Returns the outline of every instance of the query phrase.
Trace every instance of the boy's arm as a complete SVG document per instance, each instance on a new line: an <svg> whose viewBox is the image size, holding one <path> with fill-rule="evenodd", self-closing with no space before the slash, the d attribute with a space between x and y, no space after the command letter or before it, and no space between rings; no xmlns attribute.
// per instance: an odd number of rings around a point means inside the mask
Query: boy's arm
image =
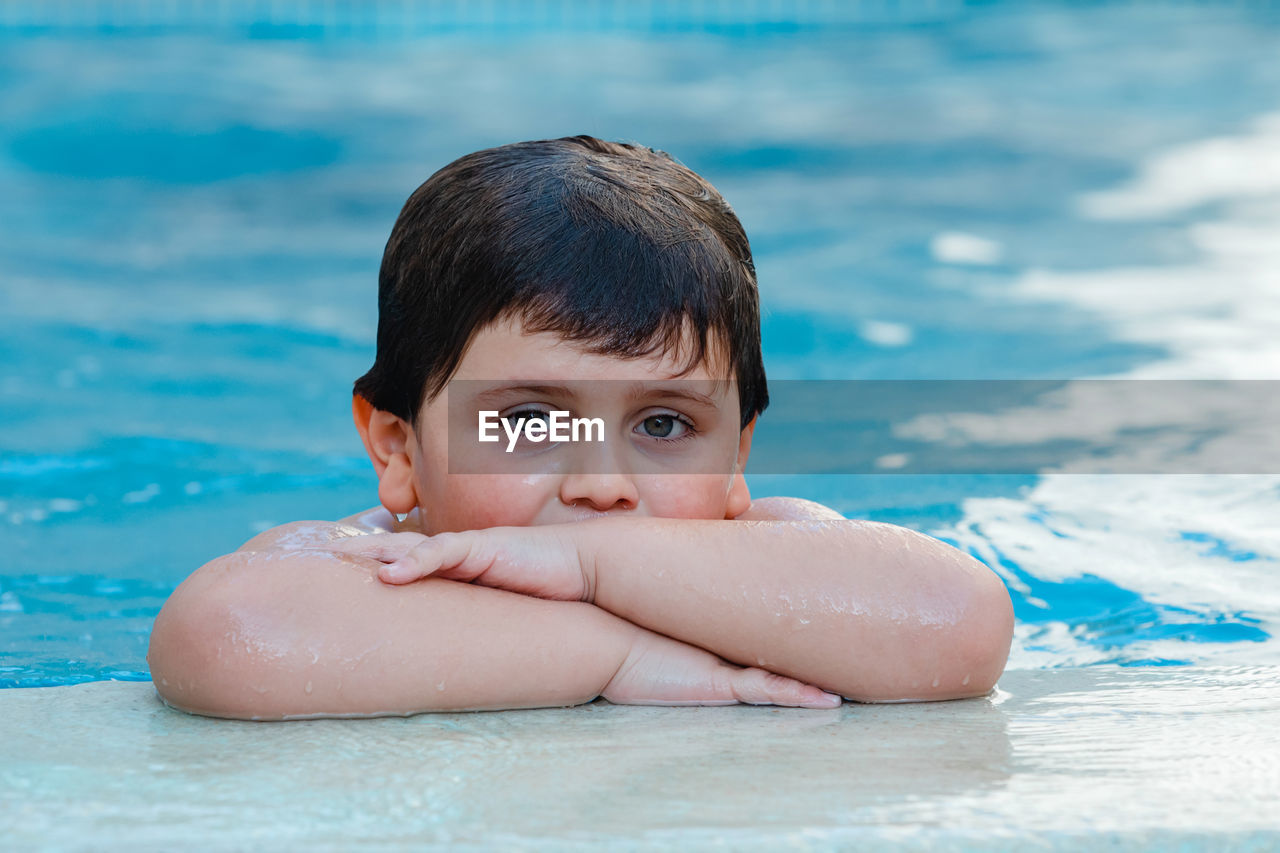
<svg viewBox="0 0 1280 853"><path fill-rule="evenodd" d="M379 583L375 561L316 549L322 542L343 539L352 531L321 522L299 522L263 535L249 544L265 550L241 550L207 564L181 584L156 618L148 659L157 690L169 704L186 711L221 717L276 719L285 717L402 714L434 710L470 710L573 705L601 696L620 704L732 704L736 702L832 707L839 701L808 685L757 669L732 666L706 651L645 630L588 603L544 600L442 579L430 579L408 591ZM273 541L304 543L306 550L272 549Z"/></svg>
<svg viewBox="0 0 1280 853"><path fill-rule="evenodd" d="M379 537L350 545L391 564L381 571L382 578L399 583L432 573L547 598L584 599L643 627L710 650L731 661L784 674L859 701L931 700L985 695L1003 671L1012 639L1013 609L1002 581L981 562L936 539L896 525L848 520L818 505L787 498L775 501L728 521L648 518L618 518L532 528L494 528L425 538L415 535ZM380 551L368 547L379 540L387 543Z"/></svg>
<svg viewBox="0 0 1280 853"><path fill-rule="evenodd" d="M932 700L986 695L994 685L1007 661L1014 625L1012 605L1004 585L990 569L972 557L936 539L900 526L843 519L747 520L737 523L664 519L607 520L583 526L577 538L595 588L587 600L634 623L711 650L725 658L788 675L859 701Z"/></svg>

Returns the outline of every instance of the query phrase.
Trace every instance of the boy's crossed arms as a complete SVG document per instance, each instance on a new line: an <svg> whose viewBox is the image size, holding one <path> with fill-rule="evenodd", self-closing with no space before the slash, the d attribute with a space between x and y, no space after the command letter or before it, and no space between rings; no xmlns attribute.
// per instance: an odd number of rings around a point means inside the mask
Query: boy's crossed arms
<svg viewBox="0 0 1280 853"><path fill-rule="evenodd" d="M969 697L989 691L1007 654L1013 616L1001 583L985 566L932 538L893 525L850 521L815 503L809 521L771 519L768 499L755 502L755 520L607 519L532 528L512 527L439 534L390 533L335 542L334 550L380 560L379 579L404 585L429 576L479 584L546 599L588 602L650 630L711 651L732 662L768 669L862 701Z"/></svg>
<svg viewBox="0 0 1280 853"><path fill-rule="evenodd" d="M822 708L840 704L834 694L864 701L947 699L988 693L1004 666L1013 618L1003 586L985 566L935 540L893 525L848 521L816 503L778 498L757 500L737 521L632 518L444 533L368 533L350 524L300 522L270 531L184 582L155 631L196 631L200 637L165 637L159 647L197 658L191 661L152 655L157 683L171 705L216 716L267 718L572 705L600 697L622 704L772 704ZM199 608L199 618L184 618L183 607Z"/></svg>

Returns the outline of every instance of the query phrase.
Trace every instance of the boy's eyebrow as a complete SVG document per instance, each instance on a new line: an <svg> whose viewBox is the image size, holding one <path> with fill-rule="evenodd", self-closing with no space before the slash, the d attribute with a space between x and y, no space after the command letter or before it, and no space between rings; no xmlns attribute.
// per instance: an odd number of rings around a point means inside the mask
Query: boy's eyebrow
<svg viewBox="0 0 1280 853"><path fill-rule="evenodd" d="M551 384L512 383L487 389L476 394L475 401L481 403L503 397L513 392L530 393L540 395L574 398L578 396L570 386ZM674 397L687 399L693 402L713 408L718 407L715 398L688 388L680 387L656 387L637 384L628 392L627 399L631 403L648 397Z"/></svg>
<svg viewBox="0 0 1280 853"><path fill-rule="evenodd" d="M683 387L670 388L666 387L653 387L637 386L629 393L627 398L629 402L634 402L647 397L672 397L688 399L694 402L713 408L717 406L716 400L711 396Z"/></svg>
<svg viewBox="0 0 1280 853"><path fill-rule="evenodd" d="M561 396L576 397L574 393L565 386L542 384L515 383L499 386L482 391L475 396L476 402L483 402L502 397L512 392L520 392L548 396Z"/></svg>

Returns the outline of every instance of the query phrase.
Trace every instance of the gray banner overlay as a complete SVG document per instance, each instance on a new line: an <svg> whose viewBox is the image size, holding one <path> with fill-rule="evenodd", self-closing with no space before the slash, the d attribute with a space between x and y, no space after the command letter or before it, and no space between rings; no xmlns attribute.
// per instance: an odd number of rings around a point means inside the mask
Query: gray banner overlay
<svg viewBox="0 0 1280 853"><path fill-rule="evenodd" d="M1280 473L1280 380L1170 380L1086 379L1082 380L775 380L769 383L770 405L757 421L746 471L760 474L1275 474ZM479 444L473 403L478 393L509 383L456 380L450 384L449 472L454 473L527 473L539 470L601 472L727 474L736 459L738 396L735 386L693 380L530 381L523 384L563 389L547 395L513 390L494 398L510 416L523 404L567 412L563 417L601 417L605 426L603 443L522 444L507 453L508 437L499 428L500 443ZM678 414L704 430L693 435L667 418ZM680 391L703 400L685 405ZM668 445L661 440L679 435L686 441Z"/></svg>

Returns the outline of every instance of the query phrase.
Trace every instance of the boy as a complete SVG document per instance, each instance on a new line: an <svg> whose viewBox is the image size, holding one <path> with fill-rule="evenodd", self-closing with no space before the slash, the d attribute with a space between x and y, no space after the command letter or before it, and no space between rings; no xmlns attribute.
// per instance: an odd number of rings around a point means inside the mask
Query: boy
<svg viewBox="0 0 1280 853"><path fill-rule="evenodd" d="M437 172L410 197L393 228L380 271L377 355L373 368L355 384L354 420L378 475L380 507L338 522L294 522L267 532L200 569L180 585L156 619L148 659L159 694L174 708L215 716L262 719L562 706L603 698L631 704L772 704L821 708L857 701L908 701L983 696L1003 671L1014 627L1010 598L998 578L978 561L934 539L893 525L853 521L808 500L777 498L752 501L743 475L757 416L767 405L755 275L746 235L732 210L709 184L659 151L582 137L507 145L467 155ZM563 412L599 420L598 441L540 442L538 438ZM487 420L499 443L480 441Z"/></svg>

